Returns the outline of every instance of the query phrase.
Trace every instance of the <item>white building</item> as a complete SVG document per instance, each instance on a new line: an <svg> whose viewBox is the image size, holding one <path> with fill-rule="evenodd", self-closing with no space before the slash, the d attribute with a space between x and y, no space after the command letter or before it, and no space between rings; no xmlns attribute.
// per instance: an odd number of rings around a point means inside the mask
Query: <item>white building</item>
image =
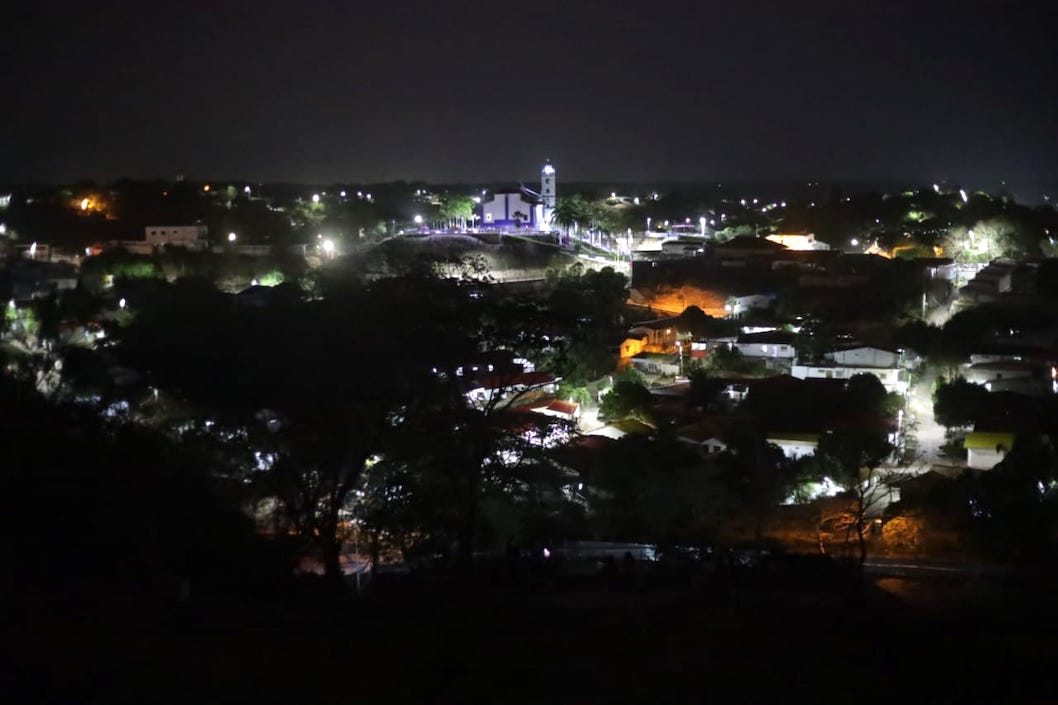
<svg viewBox="0 0 1058 705"><path fill-rule="evenodd" d="M806 456L814 454L819 444L819 435L807 433L785 433L775 432L767 435L766 441L779 447L787 458L794 460Z"/></svg>
<svg viewBox="0 0 1058 705"><path fill-rule="evenodd" d="M875 376L881 381L887 392L894 392L905 395L909 386L907 372L902 368L860 367L829 365L792 364L790 374L797 379L831 379L846 380L858 374L871 374Z"/></svg>
<svg viewBox="0 0 1058 705"><path fill-rule="evenodd" d="M541 172L541 185L539 194L523 186L518 190L498 192L482 204L482 223L485 228L526 228L542 232L550 232L556 201L556 170L550 163L546 163Z"/></svg>
<svg viewBox="0 0 1058 705"><path fill-rule="evenodd" d="M206 246L207 227L203 225L191 225L189 226L146 226L145 231L146 242L153 246L162 246L169 245L186 247L190 250Z"/></svg>
<svg viewBox="0 0 1058 705"><path fill-rule="evenodd" d="M963 444L967 452L967 467L975 469L991 469L1001 462L1013 445L1014 433L987 433L975 431L967 434Z"/></svg>
<svg viewBox="0 0 1058 705"><path fill-rule="evenodd" d="M894 368L899 366L902 356L900 352L871 346L856 346L841 349L828 353L825 357L840 365L850 367Z"/></svg>
<svg viewBox="0 0 1058 705"><path fill-rule="evenodd" d="M797 356L794 344L796 337L793 333L781 330L739 335L733 347L739 351L744 357L759 358L774 358L791 360Z"/></svg>

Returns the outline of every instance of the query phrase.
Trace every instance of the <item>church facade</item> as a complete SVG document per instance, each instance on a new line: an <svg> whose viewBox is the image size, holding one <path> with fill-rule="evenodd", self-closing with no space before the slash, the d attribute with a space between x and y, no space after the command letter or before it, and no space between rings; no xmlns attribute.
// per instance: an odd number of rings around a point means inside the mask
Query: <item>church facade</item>
<svg viewBox="0 0 1058 705"><path fill-rule="evenodd" d="M548 163L542 168L540 192L536 192L523 185L517 190L495 192L491 198L482 204L482 225L488 229L528 229L547 233L551 228L556 199L556 173L552 164Z"/></svg>

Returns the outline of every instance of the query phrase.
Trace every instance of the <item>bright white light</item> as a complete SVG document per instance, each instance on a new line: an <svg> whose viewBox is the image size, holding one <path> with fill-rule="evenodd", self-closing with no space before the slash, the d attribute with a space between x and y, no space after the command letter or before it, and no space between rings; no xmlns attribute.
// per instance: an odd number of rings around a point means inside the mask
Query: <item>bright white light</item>
<svg viewBox="0 0 1058 705"><path fill-rule="evenodd" d="M90 202L88 198L83 198L80 203L80 206L82 210L87 210L90 203Z"/></svg>
<svg viewBox="0 0 1058 705"><path fill-rule="evenodd" d="M258 286L259 284L259 280L255 278L251 280L251 286Z"/></svg>
<svg viewBox="0 0 1058 705"><path fill-rule="evenodd" d="M372 195L369 193L367 193L365 197L367 200L371 200L372 199Z"/></svg>
<svg viewBox="0 0 1058 705"><path fill-rule="evenodd" d="M346 196L346 190L345 192L344 190L340 192L340 197L345 198Z"/></svg>
<svg viewBox="0 0 1058 705"><path fill-rule="evenodd" d="M858 239L854 238L850 241L852 246L857 246L860 244L859 243Z"/></svg>
<svg viewBox="0 0 1058 705"><path fill-rule="evenodd" d="M634 197L633 200L634 205L638 205L640 204L640 200L639 197Z"/></svg>
<svg viewBox="0 0 1058 705"><path fill-rule="evenodd" d="M313 203L319 203L320 199L320 195L318 194L313 194L312 199Z"/></svg>
<svg viewBox="0 0 1058 705"><path fill-rule="evenodd" d="M360 198L364 197L363 196L363 193L360 191L357 192L357 197Z"/></svg>
<svg viewBox="0 0 1058 705"><path fill-rule="evenodd" d="M968 197L966 192L962 189L960 189L959 193L961 198L964 203L968 202Z"/></svg>
<svg viewBox="0 0 1058 705"><path fill-rule="evenodd" d="M413 219L416 224L422 224L424 218L420 215L416 214Z"/></svg>
<svg viewBox="0 0 1058 705"><path fill-rule="evenodd" d="M0 223L0 234L5 234L6 232L6 224L2 223Z"/></svg>
<svg viewBox="0 0 1058 705"><path fill-rule="evenodd" d="M552 175L556 172L553 166L547 163L543 168L543 173L546 175Z"/></svg>
<svg viewBox="0 0 1058 705"><path fill-rule="evenodd" d="M123 297L119 300L118 304L120 309L125 309L127 304L127 300Z"/></svg>
<svg viewBox="0 0 1058 705"><path fill-rule="evenodd" d="M479 204L483 201L482 200L480 196L475 196L471 199L476 203Z"/></svg>
<svg viewBox="0 0 1058 705"><path fill-rule="evenodd" d="M326 254L331 255L335 252L335 245L333 241L329 239L325 239L322 243L322 248Z"/></svg>
<svg viewBox="0 0 1058 705"><path fill-rule="evenodd" d="M787 207L787 203L784 201L782 201L780 205L781 205L782 208L786 208Z"/></svg>
<svg viewBox="0 0 1058 705"><path fill-rule="evenodd" d="M249 195L251 192L251 187L248 185L244 187L244 192Z"/></svg>
<svg viewBox="0 0 1058 705"><path fill-rule="evenodd" d="M616 197L617 197L615 192L611 192L611 199L616 199Z"/></svg>
<svg viewBox="0 0 1058 705"><path fill-rule="evenodd" d="M740 199L740 205L745 206L746 204L746 199L742 198L744 199Z"/></svg>
<svg viewBox="0 0 1058 705"><path fill-rule="evenodd" d="M940 192L940 188L938 184L933 184L933 190L937 193L939 193Z"/></svg>
<svg viewBox="0 0 1058 705"><path fill-rule="evenodd" d="M551 556L551 552L547 547L543 548L542 554L545 559L549 558Z"/></svg>
<svg viewBox="0 0 1058 705"><path fill-rule="evenodd" d="M237 236L235 232L229 232L227 238L229 242L235 242L237 238Z"/></svg>
<svg viewBox="0 0 1058 705"><path fill-rule="evenodd" d="M31 245L29 249L29 255L34 258L37 250L37 243L34 241Z"/></svg>

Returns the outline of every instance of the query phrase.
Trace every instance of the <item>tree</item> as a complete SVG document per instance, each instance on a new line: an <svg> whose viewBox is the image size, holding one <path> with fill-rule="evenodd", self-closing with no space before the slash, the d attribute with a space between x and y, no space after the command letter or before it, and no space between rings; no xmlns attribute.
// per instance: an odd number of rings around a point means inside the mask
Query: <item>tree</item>
<svg viewBox="0 0 1058 705"><path fill-rule="evenodd" d="M633 418L640 420L648 420L650 415L651 395L649 390L642 384L635 382L623 380L618 380L610 391L601 399L600 408L600 416L611 421Z"/></svg>
<svg viewBox="0 0 1058 705"><path fill-rule="evenodd" d="M452 194L447 194L442 200L439 216L446 221L449 227L457 226L461 229L465 229L467 221L472 217L474 209L474 202L472 198L468 196Z"/></svg>
<svg viewBox="0 0 1058 705"><path fill-rule="evenodd" d="M971 426L979 419L989 404L990 394L983 386L969 382L961 377L957 377L952 382L940 385L934 395L934 414L937 421L948 428Z"/></svg>
<svg viewBox="0 0 1058 705"><path fill-rule="evenodd" d="M741 426L736 428L728 439L727 447L718 461L720 475L731 497L748 513L753 517L757 543L763 542L763 523L768 514L789 495L797 478L786 461L782 450L767 441L751 427Z"/></svg>
<svg viewBox="0 0 1058 705"><path fill-rule="evenodd" d="M704 408L711 408L715 406L719 396L725 385L723 381L713 377L705 369L697 368L690 371L688 375L689 387L686 397L687 402L692 406Z"/></svg>
<svg viewBox="0 0 1058 705"><path fill-rule="evenodd" d="M887 499L889 492L886 478L878 470L893 449L883 434L872 429L852 427L826 433L820 440L817 453L828 466L836 482L846 490L841 500L838 513L832 517L838 530L843 532L846 550L854 537L858 550L858 559L861 570L867 557L869 527L875 513L879 511Z"/></svg>
<svg viewBox="0 0 1058 705"><path fill-rule="evenodd" d="M588 204L578 193L572 196L557 199L553 214L553 222L562 227L566 235L570 234L571 229L576 236L579 225L588 223L590 217Z"/></svg>

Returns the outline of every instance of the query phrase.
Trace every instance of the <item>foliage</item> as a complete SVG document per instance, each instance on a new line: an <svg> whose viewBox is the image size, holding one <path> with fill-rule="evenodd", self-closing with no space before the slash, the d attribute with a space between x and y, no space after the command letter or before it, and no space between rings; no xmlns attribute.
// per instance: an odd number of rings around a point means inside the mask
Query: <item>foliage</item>
<svg viewBox="0 0 1058 705"><path fill-rule="evenodd" d="M948 428L972 426L982 415L989 403L990 394L983 386L969 382L960 376L950 382L940 385L934 395L934 414L937 421Z"/></svg>
<svg viewBox="0 0 1058 705"><path fill-rule="evenodd" d="M716 504L723 494L723 486L709 473L704 471L694 456L676 441L629 436L619 440L608 449L602 461L603 472L589 478L593 499L592 521L598 532L607 538L669 542L702 541L716 515Z"/></svg>
<svg viewBox="0 0 1058 705"><path fill-rule="evenodd" d="M617 380L612 389L602 397L600 404L600 417L612 421L630 418L641 420L648 420L650 416L651 395L649 390L642 384L624 380Z"/></svg>

